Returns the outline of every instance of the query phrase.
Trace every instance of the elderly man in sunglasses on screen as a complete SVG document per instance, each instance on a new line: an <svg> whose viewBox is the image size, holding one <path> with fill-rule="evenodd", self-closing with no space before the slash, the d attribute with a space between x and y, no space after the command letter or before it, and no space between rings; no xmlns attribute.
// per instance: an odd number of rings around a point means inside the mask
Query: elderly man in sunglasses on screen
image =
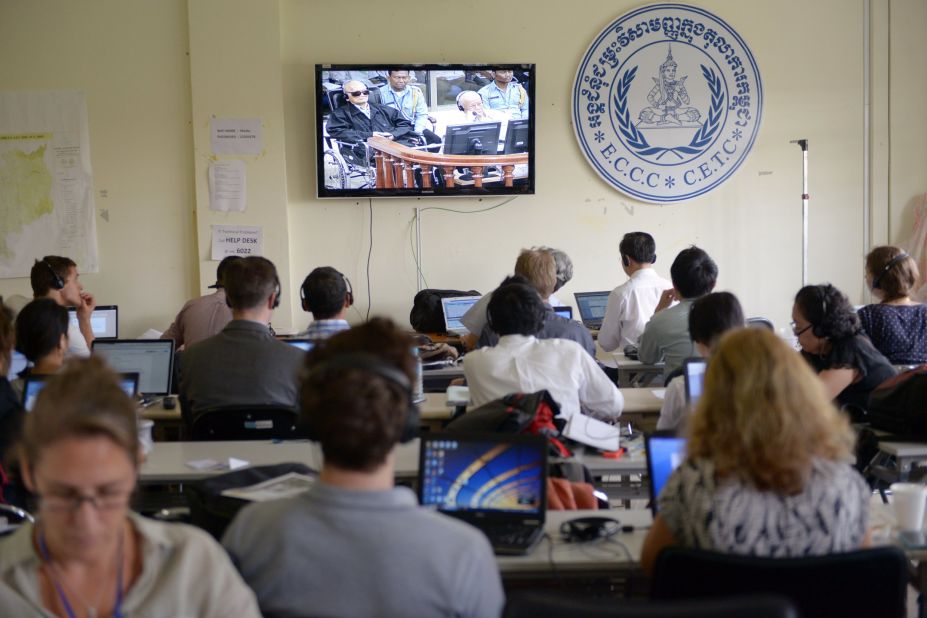
<svg viewBox="0 0 927 618"><path fill-rule="evenodd" d="M343 88L347 102L333 111L329 117L327 124L328 135L340 141L357 143L351 149L358 158L366 158L365 141L372 136L381 136L405 145L414 146L422 143L421 135L415 133L412 123L395 109L382 105L369 103L369 88L359 81L351 80L344 83Z"/></svg>

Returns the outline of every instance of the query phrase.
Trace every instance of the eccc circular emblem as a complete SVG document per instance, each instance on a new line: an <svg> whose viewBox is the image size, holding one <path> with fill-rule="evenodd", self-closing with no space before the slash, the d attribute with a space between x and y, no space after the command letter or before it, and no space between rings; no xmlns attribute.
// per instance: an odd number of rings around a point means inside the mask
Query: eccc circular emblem
<svg viewBox="0 0 927 618"><path fill-rule="evenodd" d="M583 152L598 174L622 192L643 201L660 203L681 201L705 194L727 180L746 158L758 134L763 102L762 84L755 60L741 37L718 17L703 9L681 4L654 4L629 12L610 24L591 44L578 69L573 89L573 119L575 131Z"/></svg>

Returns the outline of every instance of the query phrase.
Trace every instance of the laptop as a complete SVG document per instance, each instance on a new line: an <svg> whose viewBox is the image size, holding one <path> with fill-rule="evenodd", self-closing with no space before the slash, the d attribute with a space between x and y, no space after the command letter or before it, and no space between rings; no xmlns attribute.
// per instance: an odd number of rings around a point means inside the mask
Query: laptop
<svg viewBox="0 0 927 618"><path fill-rule="evenodd" d="M105 358L110 367L120 373L139 373L138 392L144 397L170 395L171 379L174 357L174 341L170 339L106 340L96 339L92 345L92 354Z"/></svg>
<svg viewBox="0 0 927 618"><path fill-rule="evenodd" d="M23 383L22 405L26 412L31 412L34 406L37 397L50 375L29 375L24 378Z"/></svg>
<svg viewBox="0 0 927 618"><path fill-rule="evenodd" d="M673 431L657 431L651 434L646 435L645 442L652 513L656 516L658 509L658 498L670 475L686 458L686 438L677 436Z"/></svg>
<svg viewBox="0 0 927 618"><path fill-rule="evenodd" d="M443 432L424 434L420 440L420 450L418 490L421 504L474 525L488 537L497 555L521 555L529 553L542 537L545 519L548 445L545 437L517 434L472 434Z"/></svg>
<svg viewBox="0 0 927 618"><path fill-rule="evenodd" d="M573 316L573 311L571 306L554 306L553 309L555 314L566 319L572 320Z"/></svg>
<svg viewBox="0 0 927 618"><path fill-rule="evenodd" d="M315 345L316 342L312 340L303 338L282 338L279 340L291 346L307 352L311 351Z"/></svg>
<svg viewBox="0 0 927 618"><path fill-rule="evenodd" d="M12 352L11 358L10 368L6 378L11 382L17 378L19 373L25 369L29 364L28 359L20 352L14 349Z"/></svg>
<svg viewBox="0 0 927 618"><path fill-rule="evenodd" d="M136 398L139 392L139 387L140 375L136 372L127 372L118 374L118 378L120 386L127 395L132 398Z"/></svg>
<svg viewBox="0 0 927 618"><path fill-rule="evenodd" d="M445 325L446 333L460 336L468 334L468 329L462 324L461 319L466 312L482 297L479 296L463 296L459 297L446 297L441 299Z"/></svg>
<svg viewBox="0 0 927 618"><path fill-rule="evenodd" d="M686 401L689 406L694 406L702 394L707 363L706 359L700 358L689 358L684 361L683 366L683 373L685 381L685 385Z"/></svg>
<svg viewBox="0 0 927 618"><path fill-rule="evenodd" d="M580 314L580 319L585 327L591 330L599 330L605 315L609 295L610 291L604 291L600 292L594 292L574 293L575 300Z"/></svg>
<svg viewBox="0 0 927 618"><path fill-rule="evenodd" d="M96 306L91 315L90 322L95 339L118 339L118 306L114 305ZM74 327L78 327L78 321L76 308L70 306L68 309L70 322Z"/></svg>

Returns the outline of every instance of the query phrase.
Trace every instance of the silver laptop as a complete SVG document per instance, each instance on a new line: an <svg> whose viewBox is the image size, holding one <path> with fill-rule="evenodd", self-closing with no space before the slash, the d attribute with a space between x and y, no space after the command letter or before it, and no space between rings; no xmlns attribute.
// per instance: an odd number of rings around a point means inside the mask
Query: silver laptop
<svg viewBox="0 0 927 618"><path fill-rule="evenodd" d="M463 316L476 302L480 300L481 296L464 296L460 297L450 297L442 298L442 306L445 324L446 333L460 336L465 335L469 332L460 320Z"/></svg>
<svg viewBox="0 0 927 618"><path fill-rule="evenodd" d="M111 340L97 340L92 343L92 355L104 357L110 367L120 373L139 373L138 391L144 396L165 396L170 394L171 380L174 355L174 341L169 339Z"/></svg>
<svg viewBox="0 0 927 618"><path fill-rule="evenodd" d="M114 305L106 305L104 306L97 306L93 311L90 318L91 326L95 339L118 339L118 306ZM76 308L70 306L68 309L70 323L77 328L78 322Z"/></svg>
<svg viewBox="0 0 927 618"><path fill-rule="evenodd" d="M574 295L583 325L592 330L600 330L605 315L608 301L609 291L602 291L600 292L594 292L574 293Z"/></svg>
<svg viewBox="0 0 927 618"><path fill-rule="evenodd" d="M684 361L683 366L683 371L685 383L686 401L690 406L694 406L702 394L707 363L706 359L700 358L689 358Z"/></svg>

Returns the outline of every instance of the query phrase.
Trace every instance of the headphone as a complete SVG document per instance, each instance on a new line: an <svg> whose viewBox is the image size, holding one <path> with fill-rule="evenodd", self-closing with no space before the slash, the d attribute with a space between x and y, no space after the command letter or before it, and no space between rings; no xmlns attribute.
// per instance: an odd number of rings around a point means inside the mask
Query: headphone
<svg viewBox="0 0 927 618"><path fill-rule="evenodd" d="M604 517L581 517L563 522L560 527L560 534L565 542L589 542L602 538L607 539L619 533L622 529L620 522L615 519Z"/></svg>
<svg viewBox="0 0 927 618"><path fill-rule="evenodd" d="M812 323L812 332L816 337L823 338L827 337L822 327L822 325L827 315L827 296L826 285L822 285L820 286L816 286L820 293L821 297L821 318L819 323L817 324Z"/></svg>
<svg viewBox="0 0 927 618"><path fill-rule="evenodd" d="M460 101L461 97L467 92L471 92L467 90L463 90L457 95L456 99L456 103L458 110L463 111L465 111Z"/></svg>
<svg viewBox="0 0 927 618"><path fill-rule="evenodd" d="M275 293L274 301L272 307L274 309L278 308L280 304L280 298L282 291L280 282L279 277L275 275L275 286L274 295Z"/></svg>
<svg viewBox="0 0 927 618"><path fill-rule="evenodd" d="M889 271L897 264L910 256L906 253L902 252L893 258L885 265L880 273L874 279L871 286L873 290L880 289L880 282Z"/></svg>
<svg viewBox="0 0 927 618"><path fill-rule="evenodd" d="M43 259L41 262L47 267L50 272L52 276L52 284L51 284L54 289L61 290L66 286L64 281L47 260Z"/></svg>
<svg viewBox="0 0 927 618"><path fill-rule="evenodd" d="M407 376L397 367L378 357L368 353L359 352L338 355L321 363L310 365L304 379L320 379L323 383L346 370L354 369L377 376L400 387L408 403L404 413L404 422L399 439L399 443L407 443L419 436L420 412L413 400L412 386ZM307 438L318 441L318 436L308 415L303 415L301 427Z"/></svg>
<svg viewBox="0 0 927 618"><path fill-rule="evenodd" d="M346 289L344 299L348 306L353 306L354 303L353 290L352 286L348 278L342 273L331 267L332 271L341 277L344 282ZM309 276L307 276L300 288L300 296L303 310L307 312L311 312L308 306L309 299L306 290Z"/></svg>

